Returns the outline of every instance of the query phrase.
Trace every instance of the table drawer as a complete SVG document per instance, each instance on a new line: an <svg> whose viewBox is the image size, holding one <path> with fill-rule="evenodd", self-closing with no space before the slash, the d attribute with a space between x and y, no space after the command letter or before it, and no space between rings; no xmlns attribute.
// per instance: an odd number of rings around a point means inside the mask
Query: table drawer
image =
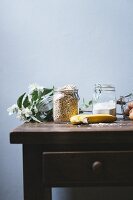
<svg viewBox="0 0 133 200"><path fill-rule="evenodd" d="M43 153L43 180L45 185L50 186L87 186L91 185L98 186L125 185L123 186L129 185L133 185L133 151L110 151L104 152L106 151L100 151L96 152L92 151L88 152L51 152Z"/></svg>

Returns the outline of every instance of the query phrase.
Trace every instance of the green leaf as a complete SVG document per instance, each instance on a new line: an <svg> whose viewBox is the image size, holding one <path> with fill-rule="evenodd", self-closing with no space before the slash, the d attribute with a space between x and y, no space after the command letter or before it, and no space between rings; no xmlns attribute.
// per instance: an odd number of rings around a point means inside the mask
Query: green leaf
<svg viewBox="0 0 133 200"><path fill-rule="evenodd" d="M52 96L53 92L53 87L52 89L44 88L43 93L43 95L48 95L46 94L51 93Z"/></svg>
<svg viewBox="0 0 133 200"><path fill-rule="evenodd" d="M47 113L46 111L47 114L44 120L45 121L53 121L53 109L49 110Z"/></svg>
<svg viewBox="0 0 133 200"><path fill-rule="evenodd" d="M30 104L28 97L29 96L26 96L23 102L23 105L25 108L29 106Z"/></svg>
<svg viewBox="0 0 133 200"><path fill-rule="evenodd" d="M42 122L35 117L33 116L30 117L34 120L32 121L35 121L40 123Z"/></svg>
<svg viewBox="0 0 133 200"><path fill-rule="evenodd" d="M31 93L32 97L32 101L36 101L38 98L38 91L34 90L36 91L33 91L32 95Z"/></svg>
<svg viewBox="0 0 133 200"><path fill-rule="evenodd" d="M21 110L22 106L23 99L26 93L23 94L18 98L17 103L18 106Z"/></svg>
<svg viewBox="0 0 133 200"><path fill-rule="evenodd" d="M88 102L86 104L84 100L84 105L87 109L88 108L92 105L93 101L91 100Z"/></svg>
<svg viewBox="0 0 133 200"><path fill-rule="evenodd" d="M92 105L93 101L91 99L88 104L91 105Z"/></svg>

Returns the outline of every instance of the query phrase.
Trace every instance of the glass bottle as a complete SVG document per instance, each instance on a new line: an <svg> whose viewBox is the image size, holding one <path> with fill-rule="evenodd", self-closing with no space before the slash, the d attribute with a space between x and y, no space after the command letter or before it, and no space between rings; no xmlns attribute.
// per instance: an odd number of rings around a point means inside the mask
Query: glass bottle
<svg viewBox="0 0 133 200"><path fill-rule="evenodd" d="M93 98L93 109L92 107L93 114L110 114L115 116L116 114L116 103L115 88L114 86L106 84L96 84L95 86Z"/></svg>

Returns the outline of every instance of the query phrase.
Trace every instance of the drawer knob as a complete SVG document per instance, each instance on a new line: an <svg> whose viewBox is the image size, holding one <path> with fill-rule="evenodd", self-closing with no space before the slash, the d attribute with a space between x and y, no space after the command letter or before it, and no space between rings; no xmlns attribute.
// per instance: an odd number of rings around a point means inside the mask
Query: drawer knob
<svg viewBox="0 0 133 200"><path fill-rule="evenodd" d="M102 167L102 162L100 161L96 161L92 164L92 168L93 172L97 173L97 174L101 172L103 165Z"/></svg>

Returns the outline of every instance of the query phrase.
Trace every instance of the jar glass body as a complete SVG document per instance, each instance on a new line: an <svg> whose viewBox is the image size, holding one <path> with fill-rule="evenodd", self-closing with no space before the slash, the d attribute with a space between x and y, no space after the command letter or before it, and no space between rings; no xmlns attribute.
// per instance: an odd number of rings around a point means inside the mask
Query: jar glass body
<svg viewBox="0 0 133 200"><path fill-rule="evenodd" d="M110 114L115 116L116 114L116 100L115 91L115 87L114 87L110 85L102 84L104 85L99 84L95 85L95 87L93 97L93 114Z"/></svg>
<svg viewBox="0 0 133 200"><path fill-rule="evenodd" d="M53 116L54 122L60 123L63 122L69 122L71 117L78 114L79 113L78 100L79 102L78 90L76 89L74 90L56 90L54 91L53 104Z"/></svg>

